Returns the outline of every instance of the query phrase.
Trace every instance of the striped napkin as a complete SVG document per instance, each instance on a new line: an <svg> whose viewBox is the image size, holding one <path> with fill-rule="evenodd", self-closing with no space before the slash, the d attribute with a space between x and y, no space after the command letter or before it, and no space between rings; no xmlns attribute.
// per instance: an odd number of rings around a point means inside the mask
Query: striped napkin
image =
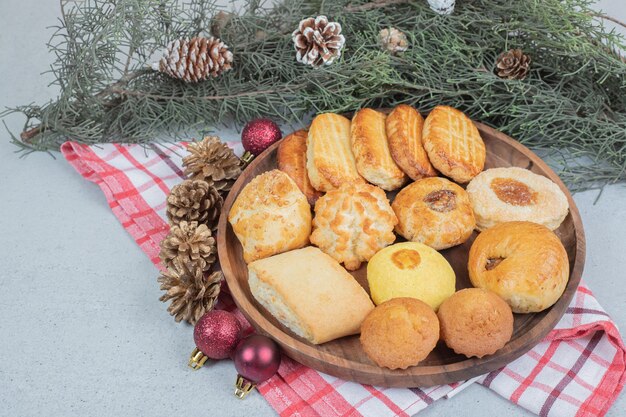
<svg viewBox="0 0 626 417"><path fill-rule="evenodd" d="M285 357L277 374L271 379L259 385L258 389L280 416L369 416L376 417L413 415L439 399L450 397L473 382L479 383L515 403L540 416L600 416L606 413L624 386L626 375L626 349L616 326L586 286L582 283L563 318L544 340L526 354L503 368L472 380L434 387L405 389L369 386L343 380L313 370ZM113 144L90 146L67 142L60 148L65 158L84 178L97 184L104 193L113 213L153 262L158 265L159 243L168 231L165 213L165 200L169 190L183 179L181 167L184 144L138 146ZM225 293L219 305L236 312L236 307ZM240 143L232 143L233 148L241 155Z"/></svg>

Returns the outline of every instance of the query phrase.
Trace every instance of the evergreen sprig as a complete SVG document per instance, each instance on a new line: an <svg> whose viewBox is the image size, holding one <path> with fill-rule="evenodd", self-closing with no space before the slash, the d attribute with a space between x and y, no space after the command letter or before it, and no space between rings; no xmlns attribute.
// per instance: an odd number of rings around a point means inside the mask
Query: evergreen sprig
<svg viewBox="0 0 626 417"><path fill-rule="evenodd" d="M19 144L31 150L55 150L66 139L90 144L101 142L146 143L157 137L184 138L187 132L228 123L240 125L254 117L269 116L289 122L304 122L313 112L345 112L366 106L381 107L407 102L426 112L439 103L458 107L472 116L541 151L573 189L587 188L626 179L626 64L618 51L626 49L624 39L603 26L587 0L520 0L513 2L481 0L459 2L452 16L437 16L423 0L349 0L323 1L284 0L274 5L248 0L233 14L225 14L210 0L169 1L165 0L85 0L79 3L62 3L63 17L48 46L57 59L51 68L61 92L57 99L44 105L27 105L8 110L24 113L27 120ZM158 59L158 53L172 39L211 33L211 28L230 48L234 55L234 69L215 79L189 85L148 69L148 65ZM341 23L346 40L342 58L330 66L315 69L296 63L291 34L302 18L324 14ZM520 48L532 57L531 73L524 81L498 79L493 70L497 54L512 48ZM379 30L392 26L404 31L409 39L410 49L397 57L386 53L376 44Z"/></svg>

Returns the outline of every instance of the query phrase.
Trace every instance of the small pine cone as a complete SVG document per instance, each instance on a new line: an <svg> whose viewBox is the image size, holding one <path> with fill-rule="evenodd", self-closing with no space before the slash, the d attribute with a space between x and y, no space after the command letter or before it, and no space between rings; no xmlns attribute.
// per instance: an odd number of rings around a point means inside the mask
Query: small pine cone
<svg viewBox="0 0 626 417"><path fill-rule="evenodd" d="M241 173L240 159L236 156L232 150L217 137L213 136L207 136L203 141L190 144L188 148L189 155L183 158L184 173L190 178L204 180L222 193L228 192L237 178Z"/></svg>
<svg viewBox="0 0 626 417"><path fill-rule="evenodd" d="M196 222L181 221L178 225L173 225L168 234L161 243L160 258L165 268L174 267L180 268L192 264L196 265L204 271L209 270L216 260L216 242L210 229L204 224L199 224Z"/></svg>
<svg viewBox="0 0 626 417"><path fill-rule="evenodd" d="M190 39L186 38L178 39L170 42L160 61L153 65L153 69L157 70L174 78L187 82L197 82L208 78L211 76L215 77L232 68L233 55L225 44L218 38L212 37L208 38L200 37L195 37Z"/></svg>
<svg viewBox="0 0 626 417"><path fill-rule="evenodd" d="M496 62L496 73L500 78L521 80L525 78L529 72L531 61L530 56L524 54L521 49L513 49L499 55Z"/></svg>
<svg viewBox="0 0 626 417"><path fill-rule="evenodd" d="M160 287L165 293L160 297L160 301L164 302L171 301L167 311L175 318L176 322L184 320L193 325L198 321L200 317L208 311L212 310L216 303L220 290L220 285L223 275L220 271L214 272L207 276L202 270L193 264L167 268L161 275L158 280Z"/></svg>
<svg viewBox="0 0 626 417"><path fill-rule="evenodd" d="M390 28L388 29L382 29L379 33L379 42L383 50L390 52L392 54L396 54L399 52L405 52L408 48L408 41L406 35L402 32L395 28Z"/></svg>
<svg viewBox="0 0 626 417"><path fill-rule="evenodd" d="M215 188L202 180L194 180L188 179L173 187L167 198L167 207L166 212L170 225L176 225L183 221L189 222L194 221L206 224L213 230L222 208L223 203L223 199Z"/></svg>
<svg viewBox="0 0 626 417"><path fill-rule="evenodd" d="M326 16L320 16L305 19L300 22L298 28L292 34L292 39L297 52L296 57L298 62L316 67L324 64L328 65L341 55L341 51L345 42L345 37L341 34L342 28L338 22L329 22Z"/></svg>

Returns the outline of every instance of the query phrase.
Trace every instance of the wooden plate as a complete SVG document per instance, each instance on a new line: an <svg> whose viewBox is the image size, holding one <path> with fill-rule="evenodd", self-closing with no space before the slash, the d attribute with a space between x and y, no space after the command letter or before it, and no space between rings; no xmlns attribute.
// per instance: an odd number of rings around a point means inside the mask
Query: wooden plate
<svg viewBox="0 0 626 417"><path fill-rule="evenodd" d="M225 202L218 226L218 250L220 263L233 298L240 310L257 330L278 342L288 356L303 364L322 372L355 382L390 387L403 387L430 386L464 380L490 372L504 366L530 350L552 330L566 310L580 282L585 260L585 241L583 228L577 207L567 189L558 177L540 158L527 148L506 135L480 123L476 123L487 148L486 168L515 166L525 168L549 178L557 184L568 197L570 211L565 220L556 232L567 250L571 272L568 284L563 295L555 305L545 311L534 314L515 314L514 333L509 343L495 354L478 359L470 359L456 354L440 342L428 358L416 366L403 370L391 370L376 366L365 354L361 347L357 336L346 337L317 346L311 344L297 336L272 317L252 296L247 281L247 268L242 256L242 248L226 218L235 199L246 184L257 175L277 167L276 158L278 143L274 144L252 162L237 180ZM457 290L471 286L467 270L467 263L469 250L477 232L464 244L441 252L451 264L457 276ZM369 293L366 278L366 264L352 274Z"/></svg>

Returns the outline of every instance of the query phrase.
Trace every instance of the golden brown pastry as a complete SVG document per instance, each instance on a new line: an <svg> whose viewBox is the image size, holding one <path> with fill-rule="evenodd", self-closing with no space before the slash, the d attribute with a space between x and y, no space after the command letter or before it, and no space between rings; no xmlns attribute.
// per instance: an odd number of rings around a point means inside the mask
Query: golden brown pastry
<svg viewBox="0 0 626 417"><path fill-rule="evenodd" d="M305 197L292 179L286 174L279 170L271 170L255 177L245 186L237 197L229 213L228 219L243 248L243 257L246 263L286 251L306 246L309 242L309 237L311 229L311 214L310 207Z"/></svg>
<svg viewBox="0 0 626 417"><path fill-rule="evenodd" d="M476 217L478 230L483 230L508 221L530 221L544 225L551 230L557 229L567 215L569 207L567 198L558 186L548 178L534 173L526 169L514 167L494 168L486 170L478 175L468 184L467 189Z"/></svg>
<svg viewBox="0 0 626 417"><path fill-rule="evenodd" d="M506 345L513 333L513 315L510 307L502 298L490 291L477 288L467 288L457 292L443 302L437 313L440 323L441 337L447 345L457 353L470 357L475 356L479 358L492 354Z"/></svg>
<svg viewBox="0 0 626 417"><path fill-rule="evenodd" d="M484 143L476 127L468 117L459 110L446 106L436 106L425 120L422 140L430 161L434 167L446 176L459 183L466 183L483 170L486 156L486 151Z"/></svg>
<svg viewBox="0 0 626 417"><path fill-rule="evenodd" d="M248 265L250 289L255 299L283 324L299 336L317 345L340 337L359 333L361 324L366 316L374 307L367 293L347 271L341 267L339 263L315 247L307 247L291 251L253 262Z"/></svg>
<svg viewBox="0 0 626 417"><path fill-rule="evenodd" d="M405 369L410 366L414 366L427 357L435 347L439 338L439 322L437 316L431 308L422 301L412 298L394 298L379 305L366 317L361 326L361 332L360 341L365 352L371 360L379 366L394 369Z"/></svg>
<svg viewBox="0 0 626 417"><path fill-rule="evenodd" d="M282 140L278 148L277 157L278 168L290 176L306 197L310 205L314 205L318 198L323 194L315 189L311 184L308 175L306 165L306 155L307 147L306 143L308 135L307 130L299 130L289 135Z"/></svg>
<svg viewBox="0 0 626 417"><path fill-rule="evenodd" d="M350 120L342 116L331 113L317 115L312 121L307 138L307 172L312 186L317 190L326 192L339 187L344 183L357 182L365 182L357 170L351 146Z"/></svg>
<svg viewBox="0 0 626 417"><path fill-rule="evenodd" d="M432 177L438 175L429 160L422 142L422 133L424 120L418 111L412 107L404 104L400 104L387 116L386 123L386 130L389 148L392 158L403 171L413 180L417 180L426 177Z"/></svg>
<svg viewBox="0 0 626 417"><path fill-rule="evenodd" d="M393 202L392 207L398 218L397 232L408 240L423 243L437 250L448 248L465 242L471 235L476 224L470 201L466 191L456 184L444 178L432 177L416 181L400 191Z"/></svg>
<svg viewBox="0 0 626 417"><path fill-rule="evenodd" d="M360 175L371 183L389 191L399 188L406 182L407 178L404 173L393 160L388 146L385 121L386 115L372 109L366 108L356 111L351 124L351 142L357 169Z"/></svg>
<svg viewBox="0 0 626 417"><path fill-rule="evenodd" d="M502 223L479 234L470 249L468 267L471 282L476 287L491 290L504 299L515 313L539 312L553 305L559 299L566 287L569 276L569 263L566 251L558 237L545 226L530 222L508 222Z"/></svg>
<svg viewBox="0 0 626 417"><path fill-rule="evenodd" d="M313 231L310 241L339 262L344 264L347 270L357 270L363 261L367 261L379 250L392 243L395 239L393 229L397 221L396 217L383 190L373 185L362 183L348 183L336 190L330 191L318 199L315 205L315 216L313 222Z"/></svg>

